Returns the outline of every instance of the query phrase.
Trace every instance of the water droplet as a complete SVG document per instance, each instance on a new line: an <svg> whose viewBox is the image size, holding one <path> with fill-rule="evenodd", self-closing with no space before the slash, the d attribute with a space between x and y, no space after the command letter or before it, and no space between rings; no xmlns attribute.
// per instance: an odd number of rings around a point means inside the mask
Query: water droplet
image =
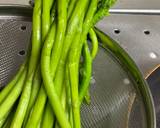
<svg viewBox="0 0 160 128"><path fill-rule="evenodd" d="M92 75L91 80L91 82L89 83L94 84L96 83L96 81Z"/></svg>
<svg viewBox="0 0 160 128"><path fill-rule="evenodd" d="M123 83L127 85L130 84L130 80L127 78L126 77L123 81Z"/></svg>
<svg viewBox="0 0 160 128"><path fill-rule="evenodd" d="M149 54L150 58L155 59L157 58L157 54L153 52L152 52Z"/></svg>

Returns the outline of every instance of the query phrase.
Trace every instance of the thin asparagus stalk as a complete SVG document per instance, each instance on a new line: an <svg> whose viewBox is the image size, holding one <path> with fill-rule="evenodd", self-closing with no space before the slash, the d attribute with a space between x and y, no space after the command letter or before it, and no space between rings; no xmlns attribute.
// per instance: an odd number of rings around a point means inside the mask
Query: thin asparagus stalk
<svg viewBox="0 0 160 128"><path fill-rule="evenodd" d="M28 106L24 120L23 124L23 128L24 128L28 120L28 118L31 112L32 108L33 107L35 102L37 98L38 93L39 93L41 82L41 76L40 69L39 68L41 67L38 67L35 74L33 81L33 86L32 90L31 95Z"/></svg>
<svg viewBox="0 0 160 128"><path fill-rule="evenodd" d="M54 120L54 115L53 117L54 114L52 110L52 108L49 103L49 101L47 101L47 105L45 107L44 113L42 121L41 128L53 128ZM49 109L50 109L50 110L49 111Z"/></svg>
<svg viewBox="0 0 160 128"><path fill-rule="evenodd" d="M92 63L92 59L88 46L87 42L85 42L84 45L84 52L83 50L84 54L83 52L84 56L84 63L83 78L80 86L79 93L80 91L79 96L79 98L81 104L83 100L85 95L86 95L87 91L89 88L90 81L91 77Z"/></svg>
<svg viewBox="0 0 160 128"><path fill-rule="evenodd" d="M4 119L5 116L6 118L6 116L12 108L14 104L18 98L23 88L24 81L26 76L26 68L21 75L21 76L16 84L16 85L10 93L1 104L0 106L0 110L4 110L2 111L0 111L0 121Z"/></svg>
<svg viewBox="0 0 160 128"><path fill-rule="evenodd" d="M37 96L37 100L34 106L30 116L27 123L25 127L27 128L31 128L31 127L35 128L38 127L40 121L43 114L43 109L44 111L43 107L44 108L46 101L46 97L47 99L45 91L43 87L44 86L41 86L38 97Z"/></svg>
<svg viewBox="0 0 160 128"><path fill-rule="evenodd" d="M23 64L22 65L15 77L11 80L11 81L0 93L0 105L2 103L9 93L13 88L21 75L22 75L22 73L25 67L25 63Z"/></svg>
<svg viewBox="0 0 160 128"><path fill-rule="evenodd" d="M79 78L78 74L79 64L75 62L75 61L77 57L77 52L78 54L77 50L81 40L82 27L83 23L83 18L80 20L79 27L77 30L76 37L75 35L75 40L73 42L69 52L69 56L68 63L67 67L69 72L69 76L71 92L71 97L72 105L73 115L74 119L73 117L74 128L79 128L81 127L80 118L80 105L79 101L78 86L79 82L78 78ZM84 15L83 16L84 18Z"/></svg>
<svg viewBox="0 0 160 128"><path fill-rule="evenodd" d="M91 40L92 45L91 56L92 56L92 60L94 60L97 54L98 50L98 40L96 34L92 28L91 28L89 32L89 36Z"/></svg>
<svg viewBox="0 0 160 128"><path fill-rule="evenodd" d="M33 12L33 24L32 41L32 46L31 55L29 61L28 70L26 78L24 87L19 103L15 114L13 120L11 124L11 128L21 128L23 122L27 109L31 93L33 77L35 72L40 55L41 45L41 0L35 0L35 4Z"/></svg>

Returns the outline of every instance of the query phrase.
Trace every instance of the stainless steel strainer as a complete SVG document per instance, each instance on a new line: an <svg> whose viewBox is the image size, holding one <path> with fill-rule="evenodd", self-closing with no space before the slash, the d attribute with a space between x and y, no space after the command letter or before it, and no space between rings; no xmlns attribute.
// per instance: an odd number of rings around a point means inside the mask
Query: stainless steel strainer
<svg viewBox="0 0 160 128"><path fill-rule="evenodd" d="M91 81L91 90L90 88L91 96L91 104L89 105L83 104L81 109L82 123L82 127L87 128L149 128L155 128L155 117L154 108L151 95L146 83L144 80L140 80L136 73L130 71L128 64L122 56L113 51L107 45L101 44L97 57L93 65L93 75ZM30 41L31 29L31 21L32 9L27 7L13 6L8 6L0 6L0 87L4 86L14 76L20 65L23 61L25 57L25 53L28 47Z"/></svg>

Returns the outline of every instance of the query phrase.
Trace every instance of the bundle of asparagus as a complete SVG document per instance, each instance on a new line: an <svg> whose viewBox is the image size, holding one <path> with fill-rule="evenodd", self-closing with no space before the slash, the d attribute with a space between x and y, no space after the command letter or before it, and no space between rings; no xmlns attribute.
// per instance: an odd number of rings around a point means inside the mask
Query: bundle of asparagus
<svg viewBox="0 0 160 128"><path fill-rule="evenodd" d="M81 128L80 113L80 107L84 99L88 102L88 92L91 74L92 72L92 62L96 55L98 48L98 43L96 35L93 28L94 26L100 19L109 14L108 11L110 7L114 4L115 0L35 0L33 12L31 49L28 53L25 62L20 68L18 72L8 85L0 91L0 127L7 128L9 127L14 128L35 128L39 127L46 128L57 127L66 128ZM87 34L91 41L92 48L89 48L87 40Z"/></svg>

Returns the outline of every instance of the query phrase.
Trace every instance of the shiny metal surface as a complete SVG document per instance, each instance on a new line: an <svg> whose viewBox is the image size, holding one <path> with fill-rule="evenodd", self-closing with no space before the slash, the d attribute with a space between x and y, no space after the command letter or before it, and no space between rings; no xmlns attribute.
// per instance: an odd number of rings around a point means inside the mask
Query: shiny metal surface
<svg viewBox="0 0 160 128"><path fill-rule="evenodd" d="M30 11L25 11L29 9L22 8L24 7L19 8L20 13L18 15L14 15L17 13L17 9L15 9L19 7L13 7L8 6L4 7L0 7L0 88L10 81L13 77L19 68L24 59L26 54L26 50L30 42L31 28L31 17L28 17L29 14L30 15ZM7 10L5 9L8 8ZM21 16L24 15L26 16Z"/></svg>
<svg viewBox="0 0 160 128"><path fill-rule="evenodd" d="M147 124L146 113L144 103L142 102L144 97L142 98L141 94L134 88L136 85L135 81L132 78L120 64L118 62L115 57L114 59L114 54L112 54L108 51L107 50L100 47L99 46L99 51L95 61L94 60L93 67L93 74L91 82L91 88L90 92L91 96L91 103L92 104L88 105L83 104L81 111L82 119L82 124L83 128L107 128L105 127L112 128L149 128Z"/></svg>
<svg viewBox="0 0 160 128"><path fill-rule="evenodd" d="M133 59L136 63L142 72L145 78L147 76L150 71L158 65L160 64L160 42L159 44L160 36L160 16L156 15L129 15L125 14L121 15L115 14L113 14L109 17L105 18L97 24L98 29L99 28L104 32L110 35L113 39L117 40L120 45L124 48Z"/></svg>
<svg viewBox="0 0 160 128"><path fill-rule="evenodd" d="M110 13L113 14L133 14L140 15L144 14L145 15L159 15L160 14L160 10L158 9L110 9Z"/></svg>
<svg viewBox="0 0 160 128"><path fill-rule="evenodd" d="M31 0L0 0L0 4L14 4L25 5L29 5L30 1Z"/></svg>
<svg viewBox="0 0 160 128"><path fill-rule="evenodd" d="M159 94L160 90L160 85L159 87L160 83L160 78L159 80L160 76L160 66L158 66L147 78L147 80L151 89L151 92L154 94L153 97L154 102L156 111L157 121L157 128L160 128L160 97L159 99L160 95L160 92Z"/></svg>
<svg viewBox="0 0 160 128"><path fill-rule="evenodd" d="M117 0L117 4L112 8L119 9L160 9L160 1L158 0Z"/></svg>
<svg viewBox="0 0 160 128"><path fill-rule="evenodd" d="M116 9L160 9L160 1L158 0L117 0L117 4L112 8ZM0 0L0 4L18 4L25 5L29 5L29 4L31 0Z"/></svg>

